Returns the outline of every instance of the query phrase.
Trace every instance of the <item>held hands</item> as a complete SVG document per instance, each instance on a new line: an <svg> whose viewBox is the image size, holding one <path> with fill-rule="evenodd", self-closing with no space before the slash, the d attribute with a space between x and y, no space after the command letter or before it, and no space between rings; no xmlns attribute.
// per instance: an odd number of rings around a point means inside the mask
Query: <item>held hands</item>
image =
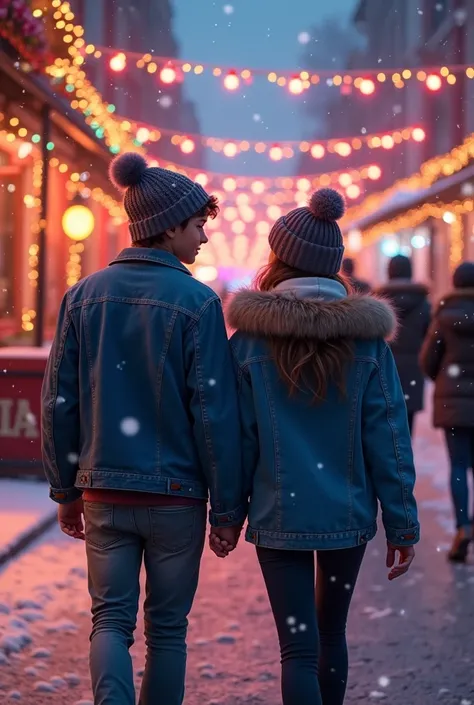
<svg viewBox="0 0 474 705"><path fill-rule="evenodd" d="M410 567L415 555L415 550L413 546L396 546L388 542L387 543L387 549L386 566L391 569L388 575L390 581L406 573ZM396 553L399 553L398 565L395 565Z"/></svg>
<svg viewBox="0 0 474 705"><path fill-rule="evenodd" d="M242 530L242 526L235 526L231 527L211 527L209 538L209 545L211 549L218 557L223 558L227 557L230 552L236 548Z"/></svg>
<svg viewBox="0 0 474 705"><path fill-rule="evenodd" d="M68 504L60 504L58 508L58 521L62 532L76 539L85 540L83 516L83 500L80 498Z"/></svg>

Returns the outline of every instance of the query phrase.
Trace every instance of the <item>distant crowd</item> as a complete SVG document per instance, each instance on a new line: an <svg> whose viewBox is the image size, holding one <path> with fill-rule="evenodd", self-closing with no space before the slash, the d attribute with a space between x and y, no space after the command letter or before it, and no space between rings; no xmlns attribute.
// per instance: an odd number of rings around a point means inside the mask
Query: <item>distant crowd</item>
<svg viewBox="0 0 474 705"><path fill-rule="evenodd" d="M451 465L450 484L457 531L449 555L450 560L461 563L466 560L469 544L474 539L473 518L469 513L473 503L469 499L468 472L474 465L474 262L464 262L454 272L452 289L432 308L429 301L429 289L423 284L413 281L411 260L406 256L398 255L389 260L387 283L372 292L391 301L399 316L399 328L395 339L391 344L405 398L411 434L416 414L424 408L424 381L426 376L434 381L433 427L443 429ZM356 291L365 294L371 292L371 285L355 276L354 261L348 258L343 261L342 269Z"/></svg>

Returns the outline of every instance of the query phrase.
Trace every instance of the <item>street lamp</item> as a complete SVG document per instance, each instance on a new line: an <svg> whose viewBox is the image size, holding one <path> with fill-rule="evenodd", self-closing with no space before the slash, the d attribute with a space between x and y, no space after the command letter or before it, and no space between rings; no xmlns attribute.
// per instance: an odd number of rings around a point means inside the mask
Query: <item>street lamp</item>
<svg viewBox="0 0 474 705"><path fill-rule="evenodd" d="M87 206L75 204L69 207L64 213L62 219L62 227L65 234L72 240L76 242L80 242L87 239L94 230L95 220L93 213Z"/></svg>

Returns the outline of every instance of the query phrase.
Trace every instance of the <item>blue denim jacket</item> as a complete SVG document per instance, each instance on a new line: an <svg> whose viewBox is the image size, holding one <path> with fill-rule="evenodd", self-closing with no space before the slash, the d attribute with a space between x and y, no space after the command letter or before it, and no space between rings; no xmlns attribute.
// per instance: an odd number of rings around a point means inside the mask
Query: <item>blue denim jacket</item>
<svg viewBox="0 0 474 705"><path fill-rule="evenodd" d="M206 499L210 492L212 524L233 525L243 521L247 509L242 503L240 432L235 373L220 301L216 293L193 278L188 270L170 253L154 249L127 248L106 268L84 279L66 293L61 306L56 334L48 362L42 390L42 448L45 471L51 486L51 497L58 502L69 502L80 496L82 489L89 487L151 492Z"/></svg>
<svg viewBox="0 0 474 705"><path fill-rule="evenodd" d="M230 324L236 331L231 340L238 370L239 399L243 432L243 462L247 492L250 496L249 523L245 538L255 544L272 548L313 550L347 548L368 542L375 535L379 499L387 540L398 545L411 545L419 541L419 527L414 493L415 473L405 402L392 354L384 339L392 333L397 321L388 303L369 296L347 296L344 287L336 281L316 278L288 280L271 292L240 291L231 302L228 311ZM273 336L337 341L338 337L353 341L353 358L346 368L345 378L346 394L342 396L334 383L329 383L325 401L313 405L309 394L302 392L290 397L272 359L267 338Z"/></svg>

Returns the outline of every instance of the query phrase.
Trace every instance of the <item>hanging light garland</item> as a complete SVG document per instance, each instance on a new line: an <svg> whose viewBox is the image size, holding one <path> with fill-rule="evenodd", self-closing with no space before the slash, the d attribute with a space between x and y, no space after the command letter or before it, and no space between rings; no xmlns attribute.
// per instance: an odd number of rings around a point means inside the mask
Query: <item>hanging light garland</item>
<svg viewBox="0 0 474 705"><path fill-rule="evenodd" d="M259 154L266 154L274 161L293 158L296 153L308 153L316 160L320 160L328 154L335 154L345 159L365 146L371 149L382 149L389 150L406 141L423 142L426 137L424 129L419 126L407 127L392 131L314 141L302 140L285 140L273 141L251 140L239 140L228 138L207 137L194 133L178 133L172 129L153 126L147 123L134 121L120 117L122 130L131 134L139 145L159 142L165 138L184 154L192 154L198 144L232 159L240 153L252 151Z"/></svg>
<svg viewBox="0 0 474 705"><path fill-rule="evenodd" d="M398 180L387 189L369 196L360 204L348 209L343 220L343 225L360 220L372 213L397 192L410 191L431 186L440 178L449 176L460 171L474 158L474 133L470 133L464 140L462 144L455 147L449 152L432 158L422 164L419 171L409 177Z"/></svg>
<svg viewBox="0 0 474 705"><path fill-rule="evenodd" d="M378 68L346 70L342 73L331 70L320 71L296 70L281 71L258 68L239 68L203 62L192 62L171 57L158 56L153 54L119 50L112 48L87 44L82 54L97 59L106 58L112 71L119 73L124 71L130 66L134 66L158 77L161 84L168 85L183 81L186 75L199 75L210 74L221 80L224 88L230 92L234 92L252 82L255 77L264 77L269 82L285 88L293 95L301 95L312 86L323 85L338 88L342 94L349 94L354 90L365 96L372 96L379 86L390 81L397 90L403 88L410 82L417 81L425 86L428 91L437 92L444 87L454 85L459 74L464 74L470 79L474 78L474 65L468 64L441 65L436 66L395 68L382 71Z"/></svg>

